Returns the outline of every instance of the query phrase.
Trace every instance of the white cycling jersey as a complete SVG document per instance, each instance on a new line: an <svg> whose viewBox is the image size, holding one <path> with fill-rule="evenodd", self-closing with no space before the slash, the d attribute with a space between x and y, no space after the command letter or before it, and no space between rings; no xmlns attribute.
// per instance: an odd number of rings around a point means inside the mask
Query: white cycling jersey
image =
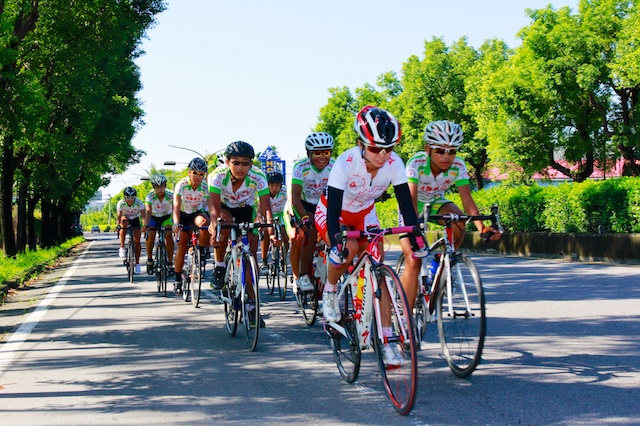
<svg viewBox="0 0 640 426"><path fill-rule="evenodd" d="M360 147L356 146L342 153L335 161L329 177L328 186L345 191L343 197L342 210L354 213L364 210L374 204L376 199L382 195L390 185L396 186L408 182L403 161L397 153L392 152L388 160L378 171L373 179L367 170L365 161Z"/></svg>
<svg viewBox="0 0 640 426"><path fill-rule="evenodd" d="M127 205L125 198L118 201L116 209L117 212L121 212L127 219L132 220L141 217L144 210L144 204L139 198L135 198L135 199L131 206Z"/></svg>
<svg viewBox="0 0 640 426"><path fill-rule="evenodd" d="M302 188L302 200L311 204L317 204L321 195L326 188L331 170L336 160L330 159L329 164L322 170L317 169L309 158L304 158L296 162L293 167L292 178L291 185L300 185Z"/></svg>
<svg viewBox="0 0 640 426"><path fill-rule="evenodd" d="M165 194L163 200L161 201L155 191L151 191L147 196L144 203L146 205L151 205L151 213L152 217L160 217L171 214L173 210L173 192L165 189Z"/></svg>
<svg viewBox="0 0 640 426"><path fill-rule="evenodd" d="M194 190L190 184L189 175L180 180L176 185L174 195L180 195L181 199L181 210L183 213L190 214L200 211L204 211L208 202L209 192L204 178L198 187Z"/></svg>
<svg viewBox="0 0 640 426"><path fill-rule="evenodd" d="M236 208L250 206L255 208L256 198L269 194L267 179L265 173L257 167L252 166L239 188L235 192L232 186L230 169L226 164L215 169L209 176L209 191L216 194L220 195L220 201L230 208Z"/></svg>

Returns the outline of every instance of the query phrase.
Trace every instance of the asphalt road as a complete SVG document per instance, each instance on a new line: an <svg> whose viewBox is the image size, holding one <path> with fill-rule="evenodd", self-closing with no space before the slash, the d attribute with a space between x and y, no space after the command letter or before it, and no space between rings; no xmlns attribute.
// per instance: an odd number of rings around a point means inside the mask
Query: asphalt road
<svg viewBox="0 0 640 426"><path fill-rule="evenodd" d="M361 375L353 386L340 381L328 341L319 324L307 328L290 293L284 302L267 294L263 283L261 307L268 327L262 330L256 352L248 352L243 336L230 337L225 330L222 306L214 303L208 290L199 310L174 295L164 298L155 292L155 278L139 274L131 285L118 257L114 234L89 234L86 250L40 278L28 290L16 292L0 310L0 332L5 333L0 348L0 425L99 425L286 424L510 424L640 424L640 286L639 267L555 260L473 255L484 281L488 307L488 334L482 363L469 379L459 379L450 372L440 354L435 325L427 331L428 341L419 353L419 391L413 411L406 418L396 414L385 395L372 351L364 351ZM388 258L391 262L398 254L390 251Z"/></svg>

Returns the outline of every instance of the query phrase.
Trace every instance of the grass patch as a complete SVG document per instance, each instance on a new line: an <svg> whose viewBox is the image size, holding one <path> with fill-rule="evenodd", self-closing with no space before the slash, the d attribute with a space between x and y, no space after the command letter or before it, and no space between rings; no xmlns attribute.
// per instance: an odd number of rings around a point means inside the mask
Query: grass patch
<svg viewBox="0 0 640 426"><path fill-rule="evenodd" d="M30 277L34 270L41 269L51 264L60 257L64 255L73 247L85 241L84 237L75 237L58 246L45 249L40 249L33 251L29 250L25 253L19 254L14 258L8 258L2 252L0 255L0 284L4 284L10 281L16 281L20 284Z"/></svg>

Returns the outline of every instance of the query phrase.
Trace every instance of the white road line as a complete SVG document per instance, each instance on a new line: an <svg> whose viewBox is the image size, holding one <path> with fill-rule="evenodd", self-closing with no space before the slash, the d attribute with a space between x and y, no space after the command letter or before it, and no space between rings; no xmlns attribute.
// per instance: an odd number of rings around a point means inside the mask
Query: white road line
<svg viewBox="0 0 640 426"><path fill-rule="evenodd" d="M1 376L22 344L28 337L35 327L45 314L49 306L57 296L70 278L74 274L78 264L93 245L94 241L92 241L85 250L73 263L61 279L40 303L36 309L32 312L26 320L0 349L0 374Z"/></svg>

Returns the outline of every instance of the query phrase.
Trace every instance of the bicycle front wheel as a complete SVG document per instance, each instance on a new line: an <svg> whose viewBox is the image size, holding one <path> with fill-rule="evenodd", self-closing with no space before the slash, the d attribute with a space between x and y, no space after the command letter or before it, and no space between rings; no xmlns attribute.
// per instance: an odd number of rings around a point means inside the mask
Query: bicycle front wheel
<svg viewBox="0 0 640 426"><path fill-rule="evenodd" d="M134 279L133 279L135 271L135 244L134 244L132 239L130 239L127 247L128 247L127 251L128 273L129 283L133 283Z"/></svg>
<svg viewBox="0 0 640 426"><path fill-rule="evenodd" d="M285 249L284 244L276 248L276 254L275 263L277 263L276 274L276 278L275 280L277 285L280 298L281 302L285 300L287 292L287 254Z"/></svg>
<svg viewBox="0 0 640 426"><path fill-rule="evenodd" d="M471 259L462 254L457 254L451 260L450 274L443 272L439 287L437 302L437 317L438 331L444 357L453 373L460 377L467 377L472 373L480 362L484 344L486 329L485 302L481 280L478 272ZM446 281L449 275L451 276L451 292L447 288Z"/></svg>
<svg viewBox="0 0 640 426"><path fill-rule="evenodd" d="M339 323L344 329L344 334L337 330L329 329L329 333L331 337L331 345L338 370L342 379L348 383L352 383L358 378L361 362L361 353L355 320L353 316L355 312L351 295L351 288L348 284L344 292L344 297L340 304L341 312L341 320Z"/></svg>
<svg viewBox="0 0 640 426"><path fill-rule="evenodd" d="M185 258L185 264L183 267L184 274L183 275L183 279L182 296L184 301L187 302L190 300L190 290L191 278L192 258L191 251L188 252Z"/></svg>
<svg viewBox="0 0 640 426"><path fill-rule="evenodd" d="M386 392L396 411L402 415L407 415L411 410L414 402L417 385L417 357L414 336L412 330L412 318L406 296L399 280L393 269L386 265L382 264L376 266L375 274L378 281L378 285L382 292L382 297L389 297L391 304L391 317L390 328L385 325L377 311L374 323L373 345L377 355L379 367ZM390 335L379 336L377 324L382 324L384 329L390 331Z"/></svg>
<svg viewBox="0 0 640 426"><path fill-rule="evenodd" d="M195 309L199 307L201 291L202 276L201 259L201 254L199 248L195 246L192 254L191 271L190 270L191 278L190 288L191 296L191 302Z"/></svg>
<svg viewBox="0 0 640 426"><path fill-rule="evenodd" d="M157 248L156 263L156 273L158 281L158 291L162 293L166 297L167 274L168 272L168 264L166 247L164 243L160 243Z"/></svg>
<svg viewBox="0 0 640 426"><path fill-rule="evenodd" d="M274 293L275 287L275 277L277 266L274 260L274 252L270 247L268 252L264 259L267 259L271 254L271 262L268 263L268 271L266 274L266 283L269 296Z"/></svg>
<svg viewBox="0 0 640 426"><path fill-rule="evenodd" d="M236 297L236 283L233 282L234 271L234 267L231 256L227 253L226 260L226 266L224 280L224 286L221 291L224 301L225 321L227 330L230 336L235 336L237 330L238 320L238 314L240 306L240 301L238 297Z"/></svg>
<svg viewBox="0 0 640 426"><path fill-rule="evenodd" d="M260 326L261 322L258 283L259 278L257 265L253 256L249 253L243 253L241 264L244 269L244 292L242 296L242 312L243 322L248 346L251 351L255 350L258 340Z"/></svg>

